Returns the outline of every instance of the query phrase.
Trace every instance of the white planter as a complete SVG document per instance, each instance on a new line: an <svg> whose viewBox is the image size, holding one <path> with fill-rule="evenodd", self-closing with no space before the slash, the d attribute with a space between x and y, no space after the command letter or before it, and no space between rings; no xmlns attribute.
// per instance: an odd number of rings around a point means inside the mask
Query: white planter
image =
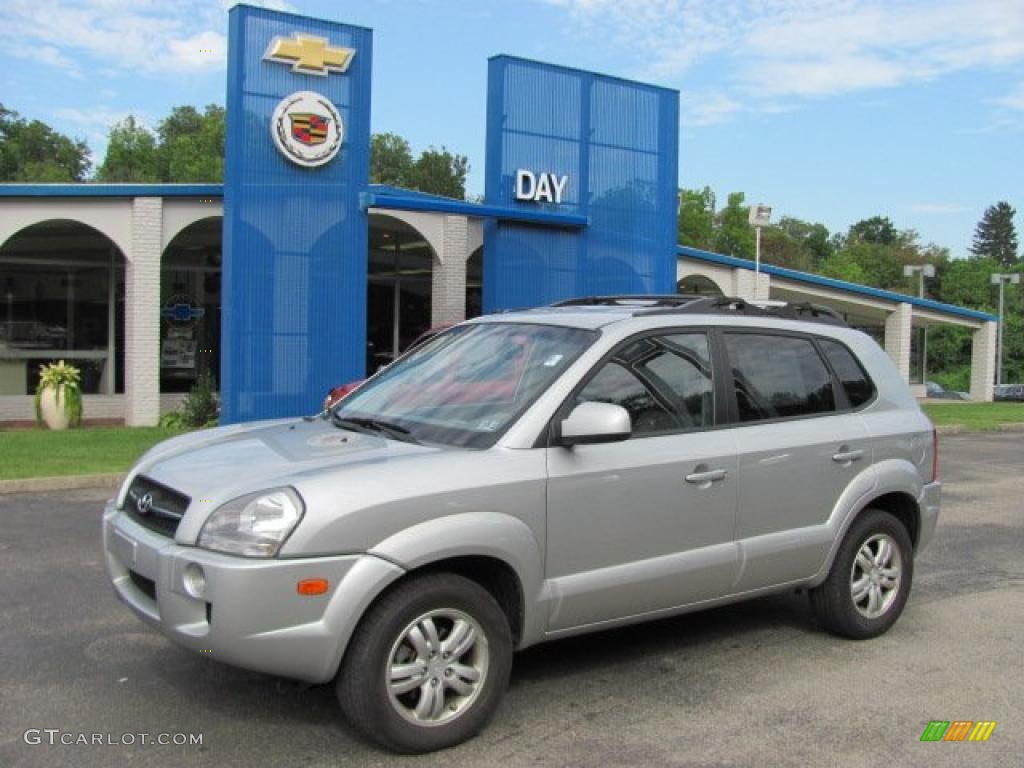
<svg viewBox="0 0 1024 768"><path fill-rule="evenodd" d="M40 409L44 421L50 429L55 431L66 430L70 423L70 417L66 410L64 399L58 399L53 388L48 387L41 392L40 403Z"/></svg>

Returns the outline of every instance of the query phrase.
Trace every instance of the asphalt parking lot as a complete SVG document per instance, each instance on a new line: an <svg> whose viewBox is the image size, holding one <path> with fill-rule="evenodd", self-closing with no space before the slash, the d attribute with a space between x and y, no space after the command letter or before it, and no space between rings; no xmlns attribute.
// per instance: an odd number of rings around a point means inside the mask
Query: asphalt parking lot
<svg viewBox="0 0 1024 768"><path fill-rule="evenodd" d="M1024 643L1024 435L950 436L942 442L943 514L935 539L917 562L914 589L903 617L886 637L862 643L834 639L815 628L804 596L789 595L537 647L517 656L509 693L492 726L477 739L441 755L400 759L352 739L341 722L331 686L309 688L234 669L177 648L136 620L114 597L103 574L98 524L105 492L85 491L0 497L0 766L248 766L261 765L318 766L552 766L583 765L714 766L1021 765L1024 754ZM202 746L93 744L25 743L28 729L57 729L64 734L99 734L118 743L127 734L202 734ZM990 720L998 723L986 743L921 743L920 736L930 720Z"/></svg>

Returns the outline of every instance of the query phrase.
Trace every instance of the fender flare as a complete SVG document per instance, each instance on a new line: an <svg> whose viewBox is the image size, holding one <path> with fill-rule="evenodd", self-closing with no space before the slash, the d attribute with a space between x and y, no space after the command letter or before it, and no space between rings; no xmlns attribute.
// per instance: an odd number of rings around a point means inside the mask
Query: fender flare
<svg viewBox="0 0 1024 768"><path fill-rule="evenodd" d="M519 581L523 603L523 622L519 648L524 648L542 638L545 627L544 611L538 609L543 582L544 558L542 550L531 529L521 520L508 514L496 512L468 512L450 515L419 523L392 535L371 548L367 554L387 560L410 572L443 560L468 556L481 556L496 559L511 568Z"/></svg>
<svg viewBox="0 0 1024 768"><path fill-rule="evenodd" d="M865 509L877 498L892 493L904 493L916 501L921 497L923 486L917 467L906 459L889 459L874 464L851 481L838 500L826 524L832 533L832 543L823 564L808 583L808 587L816 587L826 579L831 569L840 546L854 520Z"/></svg>

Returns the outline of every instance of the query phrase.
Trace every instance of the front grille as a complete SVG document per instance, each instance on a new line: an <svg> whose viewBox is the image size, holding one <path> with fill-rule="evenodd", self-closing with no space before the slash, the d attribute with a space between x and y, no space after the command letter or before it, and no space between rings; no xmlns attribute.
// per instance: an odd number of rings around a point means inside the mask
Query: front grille
<svg viewBox="0 0 1024 768"><path fill-rule="evenodd" d="M143 476L138 476L132 482L124 502L124 510L129 517L141 525L155 532L172 538L190 502L190 498Z"/></svg>
<svg viewBox="0 0 1024 768"><path fill-rule="evenodd" d="M155 582L130 569L129 575L132 582L137 588L152 600L156 601L156 591Z"/></svg>

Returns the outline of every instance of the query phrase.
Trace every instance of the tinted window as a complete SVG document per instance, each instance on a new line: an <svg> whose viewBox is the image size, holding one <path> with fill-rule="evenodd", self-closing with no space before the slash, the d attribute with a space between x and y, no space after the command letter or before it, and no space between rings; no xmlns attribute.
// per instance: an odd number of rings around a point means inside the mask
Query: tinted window
<svg viewBox="0 0 1024 768"><path fill-rule="evenodd" d="M664 388L672 400L684 428L709 426L712 422L713 404L713 394L709 348L707 335L700 334L681 334L653 339L656 349L641 365L641 369L656 385Z"/></svg>
<svg viewBox="0 0 1024 768"><path fill-rule="evenodd" d="M630 344L616 353L587 385L577 398L578 402L599 401L620 404L630 413L634 433L639 435L703 427L712 424L713 395L708 339L702 332L661 337L646 337Z"/></svg>
<svg viewBox="0 0 1024 768"><path fill-rule="evenodd" d="M679 428L678 422L639 379L619 362L614 360L607 363L577 396L577 403L593 401L604 402L620 405L628 411L631 419L633 432L635 435L669 431Z"/></svg>
<svg viewBox="0 0 1024 768"><path fill-rule="evenodd" d="M740 421L746 422L800 416L833 411L835 407L831 376L811 341L801 338L763 334L734 334L726 333L725 341L734 380Z"/></svg>
<svg viewBox="0 0 1024 768"><path fill-rule="evenodd" d="M857 407L872 399L874 392L873 383L848 348L838 342L819 338L819 343L833 369L836 373L841 382L851 406Z"/></svg>

